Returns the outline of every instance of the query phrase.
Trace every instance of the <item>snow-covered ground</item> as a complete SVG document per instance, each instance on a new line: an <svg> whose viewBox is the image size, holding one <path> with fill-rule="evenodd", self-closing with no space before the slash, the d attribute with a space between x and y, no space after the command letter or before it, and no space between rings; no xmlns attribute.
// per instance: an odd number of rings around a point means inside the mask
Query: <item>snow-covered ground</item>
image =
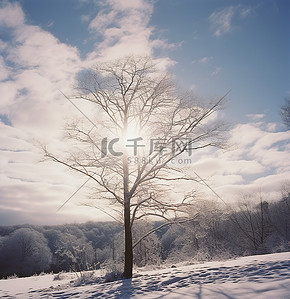
<svg viewBox="0 0 290 299"><path fill-rule="evenodd" d="M80 286L73 286L76 279L76 275L71 273L61 274L61 280L54 280L54 275L35 276L27 278L21 278L5 280L0 280L0 298L79 298L83 299L88 298L182 298L240 298L244 299L249 298L262 299L269 298L274 299L285 298L290 298L290 252L265 255L244 257L221 262L209 262L201 264L189 265L156 270L146 270L139 269L132 279L128 280L122 280L111 282L100 282L92 284Z"/></svg>

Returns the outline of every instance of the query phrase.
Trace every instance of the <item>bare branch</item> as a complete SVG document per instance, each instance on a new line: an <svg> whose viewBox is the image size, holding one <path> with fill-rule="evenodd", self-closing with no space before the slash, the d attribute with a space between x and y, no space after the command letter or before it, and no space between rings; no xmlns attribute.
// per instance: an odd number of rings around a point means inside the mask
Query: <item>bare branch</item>
<svg viewBox="0 0 290 299"><path fill-rule="evenodd" d="M193 218L189 218L191 219L180 220L168 222L161 225L149 231L140 238L134 243L132 247L134 248L144 239L148 236L156 231L161 229L169 225L177 224L181 224L187 222L193 221L195 219Z"/></svg>
<svg viewBox="0 0 290 299"><path fill-rule="evenodd" d="M223 139L221 139L222 127L215 119L215 115L221 107L226 95L209 105L205 103L199 103L189 94L179 94L171 76L167 73L160 73L150 57L138 57L130 56L125 58L97 65L95 69L83 74L83 78L79 81L74 98L78 101L78 105L64 95L90 124L90 128L86 128L86 123L75 122L67 126L67 139L74 142L68 153L54 154L50 153L44 148L45 157L87 177L93 183L97 186L96 190L99 200L108 199L112 204L122 208L125 231L125 276L129 278L132 274L132 230L135 220L150 216L157 216L167 221L167 225L175 223L193 203L191 195L172 200L168 194L180 183L188 181L200 182L200 178L187 176L169 163L187 152L197 151L210 147L223 147ZM143 147L134 149L134 155L137 159L137 163L129 163L129 150L123 142L140 138L145 141ZM80 107L82 102L92 106L92 111L95 111L95 117L88 117ZM158 139L160 143L152 146L152 139ZM158 228L147 233L144 238L158 229ZM150 152L146 150L150 142ZM138 159L144 158L143 163ZM180 141L178 145L173 142ZM61 207L67 203L69 198Z"/></svg>

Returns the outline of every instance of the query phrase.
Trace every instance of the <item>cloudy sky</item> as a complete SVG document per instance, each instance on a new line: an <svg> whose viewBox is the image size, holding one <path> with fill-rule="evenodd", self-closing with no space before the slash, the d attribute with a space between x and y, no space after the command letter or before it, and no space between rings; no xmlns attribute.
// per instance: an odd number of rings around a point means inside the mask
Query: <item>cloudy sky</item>
<svg viewBox="0 0 290 299"><path fill-rule="evenodd" d="M226 108L222 114L230 125L229 138L229 151L205 152L196 156L190 167L209 183L224 200L229 203L246 195L262 193L266 200L279 199L281 186L290 181L290 134L281 122L279 110L285 98L290 96L289 73L289 25L290 2L286 0L123 0L97 0L93 1L79 0L62 1L56 0L0 1L0 202L0 225L25 223L52 224L104 219L104 213L78 205L86 195L85 188L71 199L69 203L56 213L62 203L70 197L86 179L72 174L61 167L50 162L41 162L40 142L58 150L67 150L62 140L64 123L73 115L78 115L78 111L61 95L60 91L69 94L73 87L76 74L85 68L91 67L98 62L130 54L150 55L159 61L163 69L172 72L182 89L190 89L201 98L218 97L230 91Z"/></svg>

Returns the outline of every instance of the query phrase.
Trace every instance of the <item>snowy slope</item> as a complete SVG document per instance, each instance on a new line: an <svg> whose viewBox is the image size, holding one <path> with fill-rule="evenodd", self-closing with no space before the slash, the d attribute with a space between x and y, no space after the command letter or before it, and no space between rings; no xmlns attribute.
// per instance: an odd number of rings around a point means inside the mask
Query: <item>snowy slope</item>
<svg viewBox="0 0 290 299"><path fill-rule="evenodd" d="M263 299L268 298L274 299L285 298L290 298L290 252L246 257L220 262L208 262L203 264L182 266L171 268L148 271L140 270L134 275L133 279L106 283L98 283L76 287L74 287L72 281L76 278L74 274L63 274L64 278L61 280L53 280L54 275L47 275L36 277L22 278L6 280L0 280L0 298L141 298L238 298L259 298Z"/></svg>

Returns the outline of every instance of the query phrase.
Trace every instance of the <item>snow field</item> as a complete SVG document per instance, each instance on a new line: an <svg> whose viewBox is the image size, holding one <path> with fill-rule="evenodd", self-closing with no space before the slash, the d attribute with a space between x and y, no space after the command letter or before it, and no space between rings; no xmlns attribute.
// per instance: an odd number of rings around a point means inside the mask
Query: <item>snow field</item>
<svg viewBox="0 0 290 299"><path fill-rule="evenodd" d="M75 287L76 275L72 273L64 273L60 275L61 280L54 280L55 275L50 274L42 276L36 276L25 278L19 278L7 280L0 280L0 298L82 298L132 298L136 299L151 298L240 298L259 298L263 299L268 298L274 299L285 298L290 298L290 252L244 257L230 260L191 265L176 265L176 268L169 268L153 270L136 269L134 277L129 280L122 280L111 282L104 282L101 278L101 271L96 272L100 282Z"/></svg>

